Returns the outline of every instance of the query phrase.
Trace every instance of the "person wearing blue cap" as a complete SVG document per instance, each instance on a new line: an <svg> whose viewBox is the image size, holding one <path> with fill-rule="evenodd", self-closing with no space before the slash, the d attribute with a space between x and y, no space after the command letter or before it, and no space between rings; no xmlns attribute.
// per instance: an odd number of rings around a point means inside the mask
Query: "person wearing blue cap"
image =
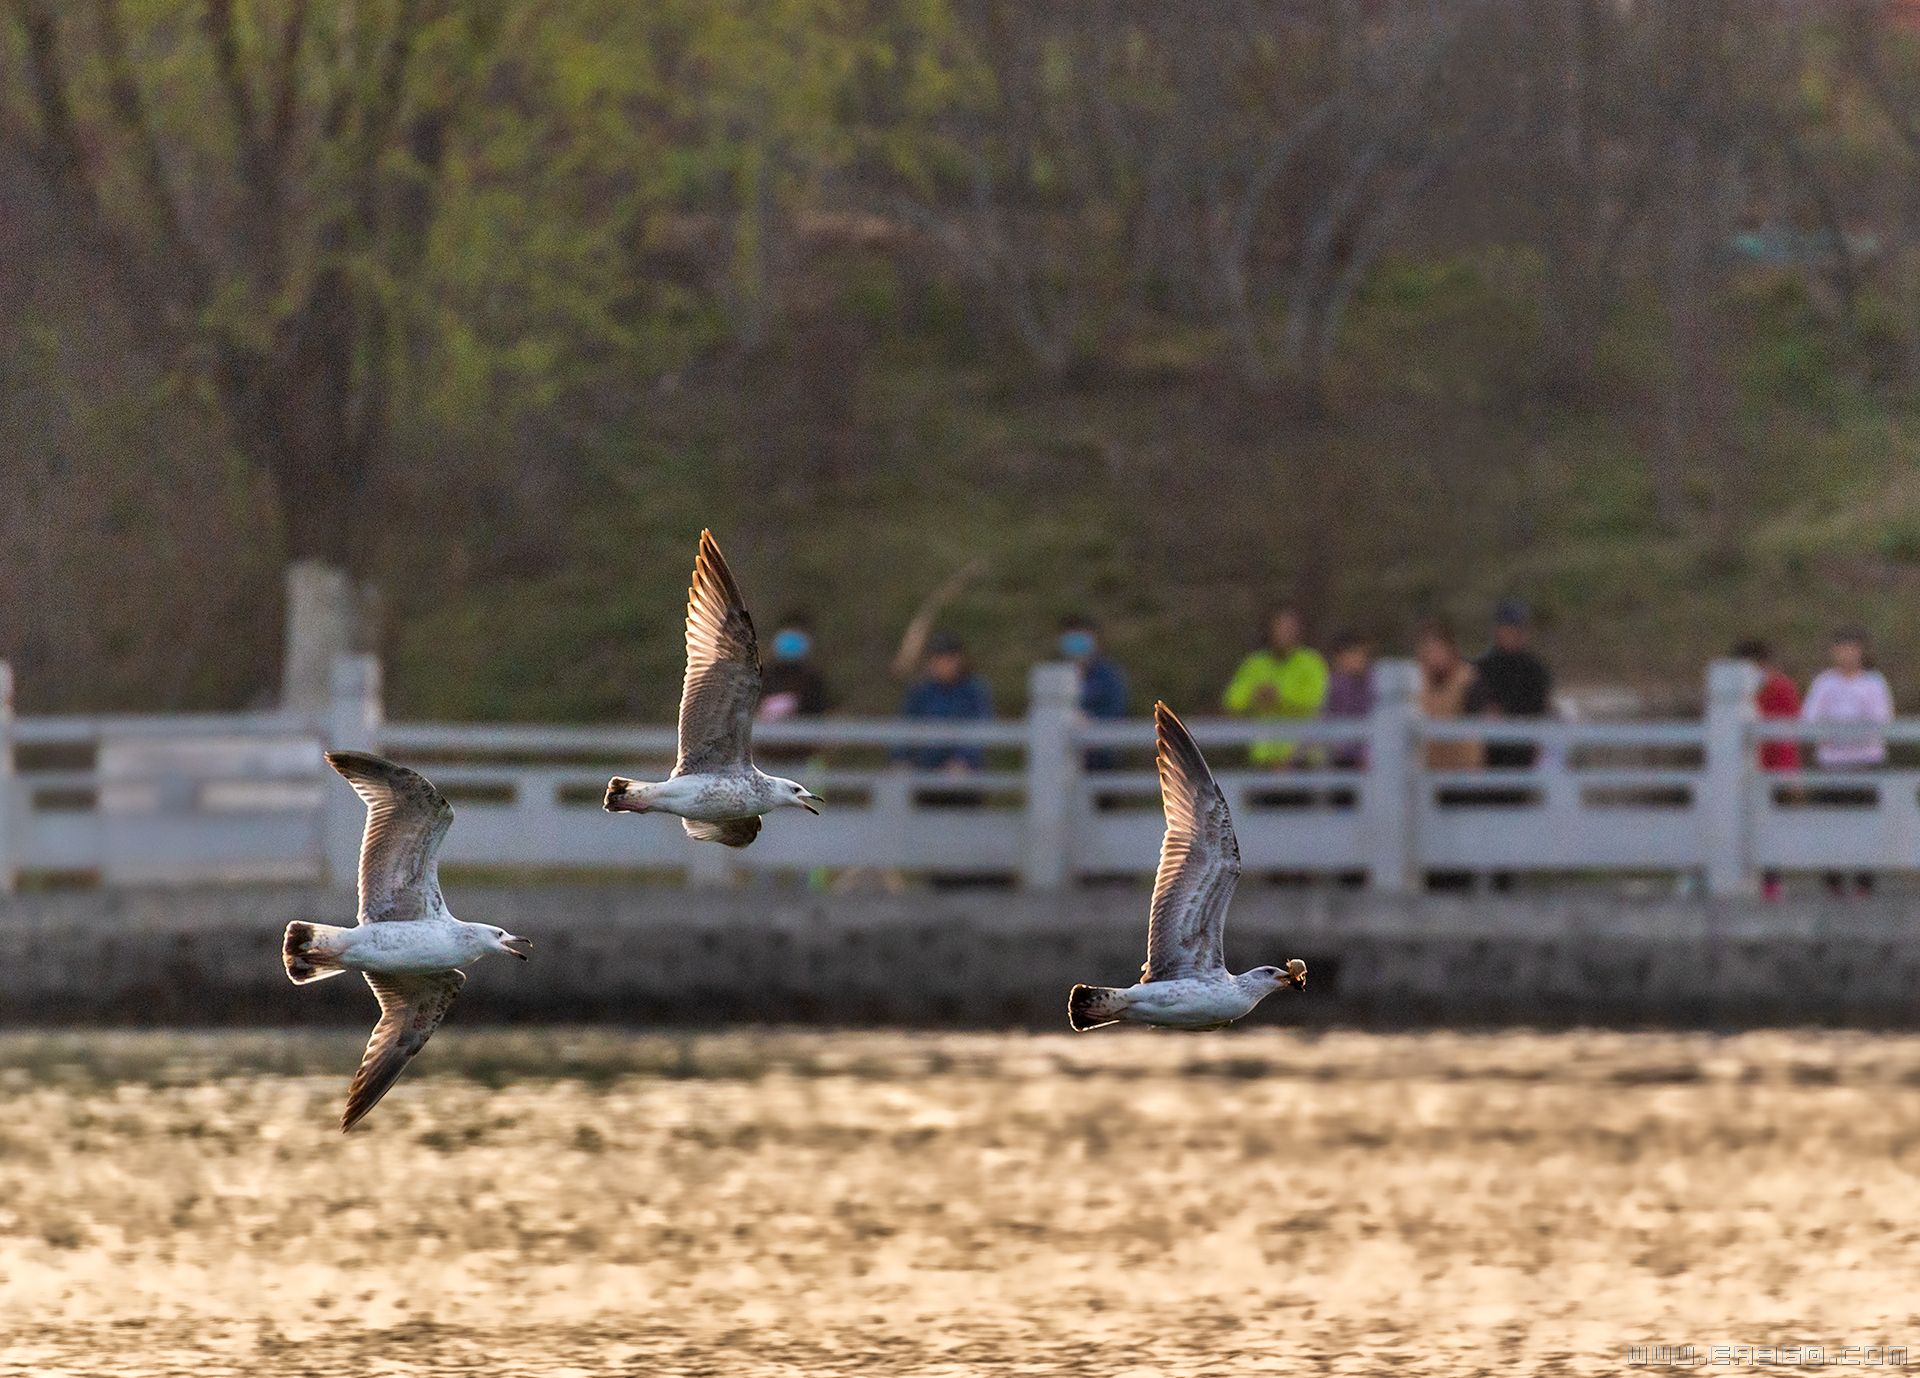
<svg viewBox="0 0 1920 1378"><path fill-rule="evenodd" d="M774 722L824 716L832 706L827 681L816 660L812 620L806 611L795 608L779 621L766 649L761 671L762 691L756 722ZM785 763L824 788L825 754L818 746L762 744L756 748L760 761ZM813 867L807 874L807 884L815 890L825 889L832 879L827 867Z"/></svg>
<svg viewBox="0 0 1920 1378"><path fill-rule="evenodd" d="M829 710L830 698L827 683L815 660L811 620L805 612L796 610L777 623L762 671L762 692L756 720L766 722L821 716ZM789 747L781 749L786 759L804 758L810 753ZM766 759L778 759L775 748L761 751Z"/></svg>

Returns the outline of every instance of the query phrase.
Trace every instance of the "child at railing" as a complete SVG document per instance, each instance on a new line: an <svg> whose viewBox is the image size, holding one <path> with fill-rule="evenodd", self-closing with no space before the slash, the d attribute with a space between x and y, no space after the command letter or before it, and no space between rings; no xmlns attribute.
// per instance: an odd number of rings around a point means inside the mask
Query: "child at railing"
<svg viewBox="0 0 1920 1378"><path fill-rule="evenodd" d="M1770 645L1763 640L1749 639L1733 647L1733 657L1750 663L1761 677L1755 696L1755 710L1762 720L1798 720L1802 708L1801 695L1795 682L1776 662ZM1758 754L1760 770L1768 772L1797 771L1802 763L1798 742L1771 739L1760 745ZM1778 900L1783 892L1780 872L1769 870L1762 873L1762 894L1768 900Z"/></svg>

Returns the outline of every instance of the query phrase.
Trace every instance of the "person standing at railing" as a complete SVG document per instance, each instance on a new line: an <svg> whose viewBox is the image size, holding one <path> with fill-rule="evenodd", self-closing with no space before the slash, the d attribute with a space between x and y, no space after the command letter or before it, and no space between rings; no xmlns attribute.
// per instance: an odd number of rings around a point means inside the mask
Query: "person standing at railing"
<svg viewBox="0 0 1920 1378"><path fill-rule="evenodd" d="M1464 719L1475 678L1474 665L1463 656L1451 626L1440 619L1430 619L1422 625L1415 639L1415 658L1420 672L1419 707L1424 720L1441 722ZM1481 744L1475 740L1427 740L1423 760L1430 771L1476 771L1482 763ZM1472 887L1472 872L1459 870L1430 871L1425 879L1429 890L1464 890ZM1434 802L1443 807L1476 800L1476 792L1455 786L1438 789Z"/></svg>
<svg viewBox="0 0 1920 1378"><path fill-rule="evenodd" d="M927 642L924 675L908 688L902 704L902 716L910 720L983 721L991 719L993 712L990 688L984 678L973 671L964 644L956 637L945 633L933 635ZM985 757L982 748L955 743L908 747L895 751L895 757L921 770L968 774L984 769Z"/></svg>
<svg viewBox="0 0 1920 1378"><path fill-rule="evenodd" d="M762 673L762 694L755 721L776 722L823 716L831 705L826 678L815 662L812 623L806 612L796 610L781 620L769 644L770 653ZM806 760L813 754L804 748L765 746L758 751L763 760Z"/></svg>
<svg viewBox="0 0 1920 1378"><path fill-rule="evenodd" d="M1284 602L1271 609L1264 628L1265 644L1244 658L1223 694L1223 708L1234 716L1261 719L1312 719L1319 715L1328 693L1329 669L1323 656L1305 644L1304 622L1297 606ZM1252 763L1279 768L1293 763L1298 744L1281 738L1254 742L1248 750Z"/></svg>
<svg viewBox="0 0 1920 1378"><path fill-rule="evenodd" d="M1079 678L1078 707L1088 718L1096 720L1124 719L1129 710L1129 687L1125 672L1101 647L1098 626L1089 615L1075 614L1062 619L1056 644L1059 656L1075 665ZM1118 765L1118 753L1110 748L1091 748L1085 754L1085 765L1088 770L1112 770Z"/></svg>
<svg viewBox="0 0 1920 1378"><path fill-rule="evenodd" d="M1751 639L1736 644L1733 657L1748 662L1760 676L1754 700L1757 717L1767 721L1798 721L1802 712L1802 698L1794 679L1780 667L1768 642L1758 639ZM1773 772L1798 770L1802 763L1799 743L1791 740L1767 740L1759 747L1759 763L1762 770Z"/></svg>
<svg viewBox="0 0 1920 1378"><path fill-rule="evenodd" d="M1368 766L1368 750L1364 735L1366 720L1371 717L1376 702L1373 675L1375 652L1371 639L1354 631L1342 631L1331 639L1329 689L1321 712L1324 719L1352 722L1359 737L1336 742L1317 753L1333 770L1362 771ZM1326 797L1338 809L1351 809L1359 805L1355 787L1334 788ZM1336 881L1347 888L1362 888L1366 883L1366 872L1358 870L1337 872Z"/></svg>
<svg viewBox="0 0 1920 1378"><path fill-rule="evenodd" d="M1831 665L1814 679L1800 712L1804 723L1887 724L1894 719L1894 703L1885 675L1872 666L1868 638L1863 630L1846 627L1835 634L1830 645ZM1820 771L1872 770L1886 764L1886 739L1878 733L1864 732L1815 742L1814 759ZM1858 806L1872 801L1872 791L1830 786L1809 792L1814 803ZM1846 893L1846 876L1834 870L1825 874L1827 889L1836 895ZM1869 894L1875 882L1871 872L1860 872L1853 877L1854 893Z"/></svg>
<svg viewBox="0 0 1920 1378"><path fill-rule="evenodd" d="M1454 632L1446 622L1434 618L1423 624L1416 637L1415 654L1420 673L1419 705L1423 719L1445 721L1464 718L1475 681L1475 667L1462 655ZM1426 743L1425 764L1430 771L1455 771L1479 769L1483 762L1481 744L1473 740L1431 740Z"/></svg>
<svg viewBox="0 0 1920 1378"><path fill-rule="evenodd" d="M827 682L815 659L813 629L810 615L796 608L780 620L768 645L768 654L762 669L762 695L756 714L756 722L782 722L823 716L832 705ZM823 750L796 745L768 744L757 746L756 753L761 761L800 767L793 773L817 791L824 789L826 761ZM814 867L806 873L807 884L816 891L826 889L831 881L827 867Z"/></svg>
<svg viewBox="0 0 1920 1378"><path fill-rule="evenodd" d="M908 719L959 722L984 721L992 717L991 692L986 680L973 670L963 642L949 634L933 634L926 643L924 675L908 689L902 705L902 716ZM972 776L986 768L984 749L955 743L905 747L896 751L893 757L923 771L935 771L958 777ZM979 788L958 788L921 791L917 801L930 808L977 809L985 803ZM941 889L978 884L980 877L931 871L927 878L930 885Z"/></svg>
<svg viewBox="0 0 1920 1378"><path fill-rule="evenodd" d="M1755 713L1762 721L1798 721L1802 708L1801 696L1795 681L1777 663L1770 645L1762 639L1751 639L1738 643L1733 649L1733 656L1750 664L1760 677L1754 700ZM1800 745L1793 740L1763 740L1758 749L1759 768L1765 772L1796 772L1801 766ZM1778 871L1762 872L1762 895L1769 900L1778 900L1782 894L1782 880Z"/></svg>
<svg viewBox="0 0 1920 1378"><path fill-rule="evenodd" d="M1470 716L1499 719L1542 719L1550 714L1551 674L1544 661L1532 650L1532 620L1529 608L1515 599L1500 602L1493 617L1492 643L1475 664L1475 681L1468 695L1467 710ZM1538 763L1539 749L1533 741L1502 740L1492 735L1483 745L1483 762L1490 770L1530 770ZM1534 801L1534 793L1524 787L1481 791L1477 801L1490 806L1523 806ZM1512 873L1501 871L1490 875L1491 887L1502 892L1511 888Z"/></svg>
<svg viewBox="0 0 1920 1378"><path fill-rule="evenodd" d="M1373 713L1375 695L1373 680L1374 647L1367 637L1351 632L1342 632L1331 640L1328 690L1322 709L1323 718L1364 722ZM1364 740L1337 742L1328 753L1328 762L1334 769L1351 770L1365 769L1366 749Z"/></svg>
<svg viewBox="0 0 1920 1378"><path fill-rule="evenodd" d="M1548 667L1532 648L1532 619L1528 607L1514 599L1502 602L1495 611L1491 646L1476 663L1474 684L1468 696L1467 711L1473 716L1520 719L1546 718L1550 710L1552 681ZM1530 769L1535 763L1538 748L1531 742L1499 741L1490 739L1484 750L1485 766L1494 769Z"/></svg>

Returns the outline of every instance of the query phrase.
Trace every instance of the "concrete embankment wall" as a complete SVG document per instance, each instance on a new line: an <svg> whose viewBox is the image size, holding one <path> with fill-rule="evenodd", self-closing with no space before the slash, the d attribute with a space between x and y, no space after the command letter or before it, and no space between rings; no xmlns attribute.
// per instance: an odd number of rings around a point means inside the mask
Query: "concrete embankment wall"
<svg viewBox="0 0 1920 1378"><path fill-rule="evenodd" d="M1145 892L1120 886L1055 897L985 890L863 897L766 890L724 892L556 885L512 888L462 887L448 897L461 916L532 936L538 946L529 965L492 957L475 968L458 1017L469 1020L712 1025L739 1022L1063 1028L1066 989L1075 981L1128 984L1144 954ZM1249 890L1235 902L1227 948L1235 969L1301 955L1312 968L1307 992L1272 997L1257 1018L1291 1024L1667 1024L1701 1026L1806 1023L1899 1027L1920 1024L1920 923L1900 899L1850 903L1635 902L1590 893L1507 899L1382 899L1365 895ZM350 903L324 890L234 887L210 890L113 890L0 897L0 1023L158 1025L367 1022L370 996L351 976L297 989L285 979L279 954L282 928L292 918L350 924Z"/></svg>

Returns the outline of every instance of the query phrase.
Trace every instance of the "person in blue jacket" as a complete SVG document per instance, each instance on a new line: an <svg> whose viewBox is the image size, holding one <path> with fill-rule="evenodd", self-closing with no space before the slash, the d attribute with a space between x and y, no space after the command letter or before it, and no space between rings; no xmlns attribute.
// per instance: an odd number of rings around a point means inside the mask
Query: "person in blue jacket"
<svg viewBox="0 0 1920 1378"><path fill-rule="evenodd" d="M990 689L985 679L973 671L963 642L950 634L937 634L928 640L923 677L908 688L901 709L903 717L922 720L977 721L990 719L993 713ZM983 750L954 743L903 748L895 756L921 770L978 771L985 767Z"/></svg>
<svg viewBox="0 0 1920 1378"><path fill-rule="evenodd" d="M1092 617L1076 613L1061 620L1057 645L1059 656L1076 665L1080 675L1079 708L1090 719L1116 719L1126 717L1129 707L1129 687L1124 670L1101 650L1099 630ZM1118 765L1118 754L1111 749L1097 748L1086 752L1086 768L1097 770L1112 769Z"/></svg>

